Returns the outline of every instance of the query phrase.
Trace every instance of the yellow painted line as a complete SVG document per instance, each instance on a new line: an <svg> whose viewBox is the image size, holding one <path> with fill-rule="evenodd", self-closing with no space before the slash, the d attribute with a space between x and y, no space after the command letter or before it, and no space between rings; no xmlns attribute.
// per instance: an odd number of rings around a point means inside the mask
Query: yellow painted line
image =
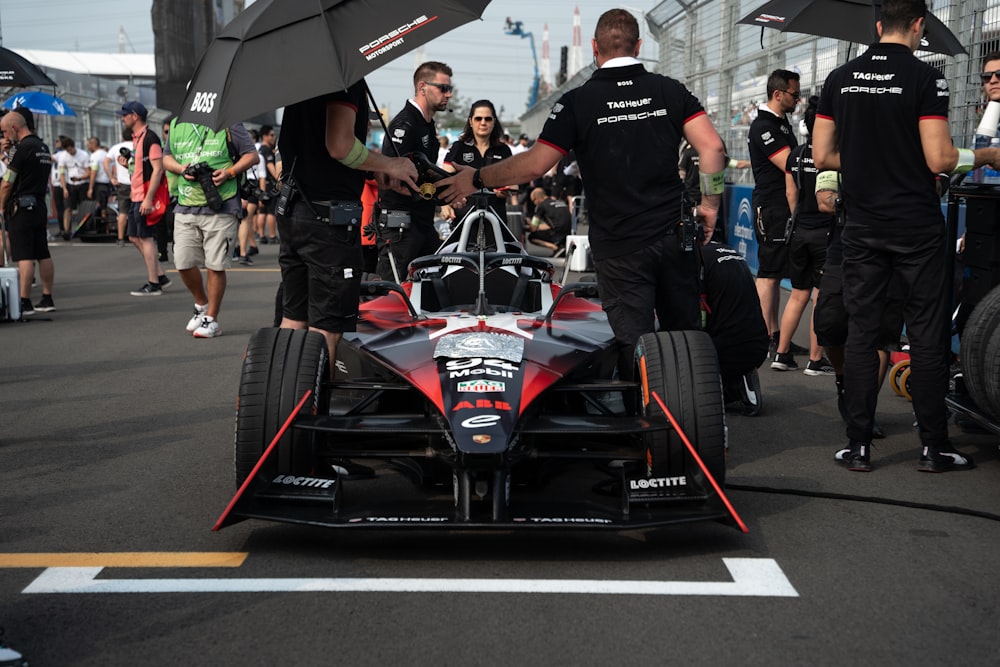
<svg viewBox="0 0 1000 667"><path fill-rule="evenodd" d="M94 567L240 567L248 556L247 552L112 552L108 553L94 552L92 553L0 553L0 568Z"/></svg>

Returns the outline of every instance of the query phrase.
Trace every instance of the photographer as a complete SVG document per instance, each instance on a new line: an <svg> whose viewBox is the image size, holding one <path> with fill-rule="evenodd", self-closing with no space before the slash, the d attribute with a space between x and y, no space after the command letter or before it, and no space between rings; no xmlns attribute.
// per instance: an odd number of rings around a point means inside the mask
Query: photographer
<svg viewBox="0 0 1000 667"><path fill-rule="evenodd" d="M217 319L226 286L226 270L231 264L231 250L235 246L242 205L239 194L239 175L255 165L258 158L249 134L241 123L216 133L203 125L175 122L171 126L163 161L166 171L183 176L178 181L178 203L175 211L174 260L180 276L195 300L194 313L186 328L195 338L210 338L222 334ZM199 268L203 263L208 273L207 294Z"/></svg>

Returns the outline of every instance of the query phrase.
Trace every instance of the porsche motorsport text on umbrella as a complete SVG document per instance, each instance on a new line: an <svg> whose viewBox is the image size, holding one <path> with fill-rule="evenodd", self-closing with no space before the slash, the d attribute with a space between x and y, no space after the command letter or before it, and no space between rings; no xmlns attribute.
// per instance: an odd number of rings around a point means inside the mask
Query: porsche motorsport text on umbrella
<svg viewBox="0 0 1000 667"><path fill-rule="evenodd" d="M784 32L799 33L832 38L862 44L869 44L879 41L875 26L880 14L881 0L771 0L745 16L737 24L756 25ZM927 33L922 42L919 50L952 55L966 54L966 51L955 35L933 14L928 13L926 20Z"/></svg>
<svg viewBox="0 0 1000 667"><path fill-rule="evenodd" d="M384 64L473 19L480 18L489 0L423 0L402 3L371 0L258 0L225 27L207 49L196 70L180 109L179 120L220 128L267 111L348 87ZM261 95L261 82L267 82L267 95Z"/></svg>

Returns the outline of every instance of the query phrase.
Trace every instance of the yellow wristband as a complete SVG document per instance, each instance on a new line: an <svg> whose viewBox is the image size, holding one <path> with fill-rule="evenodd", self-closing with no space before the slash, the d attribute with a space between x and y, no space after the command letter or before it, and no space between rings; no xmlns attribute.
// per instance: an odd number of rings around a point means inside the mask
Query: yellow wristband
<svg viewBox="0 0 1000 667"><path fill-rule="evenodd" d="M368 149L355 137L355 142L352 148L348 154L344 159L339 160L340 163L351 169L355 169L365 162L369 154Z"/></svg>
<svg viewBox="0 0 1000 667"><path fill-rule="evenodd" d="M700 173L700 190L703 195L719 195L724 192L725 184L725 179L724 172L720 171L713 174Z"/></svg>

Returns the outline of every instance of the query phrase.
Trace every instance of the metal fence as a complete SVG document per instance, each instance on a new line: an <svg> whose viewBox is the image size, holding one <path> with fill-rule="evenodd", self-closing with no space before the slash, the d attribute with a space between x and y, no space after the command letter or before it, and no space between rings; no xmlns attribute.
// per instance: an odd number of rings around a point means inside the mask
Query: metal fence
<svg viewBox="0 0 1000 667"><path fill-rule="evenodd" d="M803 101L793 115L793 128L802 116L806 99L813 94L819 94L826 77L834 68L864 51L868 46L736 24L739 20L763 4L764 0L697 0L683 4L673 0L665 0L644 15L659 44L657 71L682 80L705 105L734 158L748 159L746 133L757 107L766 102L766 80L769 73L779 67L800 73ZM917 52L918 57L940 69L948 80L951 93L950 123L955 145L969 145L983 107L983 97L978 76L985 53L1000 49L1000 0L929 0L930 9L959 39L969 54L953 57ZM753 183L749 170L730 171L734 183Z"/></svg>

